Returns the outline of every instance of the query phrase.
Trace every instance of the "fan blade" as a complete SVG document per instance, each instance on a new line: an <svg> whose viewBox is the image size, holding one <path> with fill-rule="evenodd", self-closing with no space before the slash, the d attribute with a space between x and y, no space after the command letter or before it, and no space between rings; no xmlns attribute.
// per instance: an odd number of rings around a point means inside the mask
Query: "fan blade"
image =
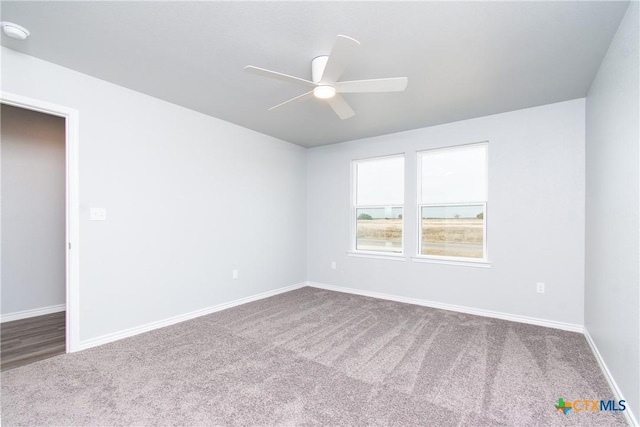
<svg viewBox="0 0 640 427"><path fill-rule="evenodd" d="M334 97L327 99L329 104L340 118L343 120L347 119L355 115L355 113L343 98L339 95L335 95Z"/></svg>
<svg viewBox="0 0 640 427"><path fill-rule="evenodd" d="M389 78L364 80L339 82L334 85L337 93L352 93L375 92L399 92L405 90L408 81L406 77L398 77L396 78Z"/></svg>
<svg viewBox="0 0 640 427"><path fill-rule="evenodd" d="M273 110L282 106L289 103L300 101L310 96L313 92L314 91L309 91L311 92L308 92L288 100L270 108L269 107L269 111Z"/></svg>
<svg viewBox="0 0 640 427"><path fill-rule="evenodd" d="M313 82L303 79L292 76L269 70L253 66L246 66L243 70L250 73L283 81L295 83L308 87L312 87L316 86Z"/></svg>
<svg viewBox="0 0 640 427"><path fill-rule="evenodd" d="M320 81L330 83L335 83L341 76L349 61L355 53L360 44L357 40L343 35L338 35L328 59Z"/></svg>

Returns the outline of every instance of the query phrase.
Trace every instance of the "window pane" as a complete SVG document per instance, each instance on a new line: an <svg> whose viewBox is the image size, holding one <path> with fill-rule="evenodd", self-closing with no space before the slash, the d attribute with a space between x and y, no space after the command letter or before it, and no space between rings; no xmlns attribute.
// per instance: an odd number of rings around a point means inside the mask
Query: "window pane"
<svg viewBox="0 0 640 427"><path fill-rule="evenodd" d="M404 194L404 157L392 157L379 159L362 161L356 163L356 205L386 205L403 204Z"/></svg>
<svg viewBox="0 0 640 427"><path fill-rule="evenodd" d="M375 208L356 209L356 250L369 251L378 251L402 253L402 207L381 207Z"/></svg>
<svg viewBox="0 0 640 427"><path fill-rule="evenodd" d="M484 205L461 205L459 206L439 206L421 207L421 213L422 233L421 254L426 255L477 258L483 258L484 219Z"/></svg>
<svg viewBox="0 0 640 427"><path fill-rule="evenodd" d="M486 144L481 144L451 149L437 150L421 153L421 203L426 204L486 201Z"/></svg>

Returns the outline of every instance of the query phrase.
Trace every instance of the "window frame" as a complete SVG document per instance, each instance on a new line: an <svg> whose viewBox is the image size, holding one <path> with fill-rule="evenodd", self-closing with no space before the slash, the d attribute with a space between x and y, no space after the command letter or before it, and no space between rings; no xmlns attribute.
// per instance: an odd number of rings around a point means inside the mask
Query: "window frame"
<svg viewBox="0 0 640 427"><path fill-rule="evenodd" d="M440 262L450 264L473 265L486 265L490 264L488 253L488 221L487 223L488 215L487 210L489 197L488 193L489 185L488 181L489 169L489 145L488 141L480 142L416 151L416 174L417 178L416 187L416 207L417 211L416 220L417 240L416 255L412 257L415 261L430 262ZM476 146L484 146L485 150L485 200L475 201L461 201L442 203L422 203L422 158L426 153L430 153L442 151L452 151L474 147ZM434 255L422 254L422 242L423 238L422 221L422 207L470 206L481 205L483 209L483 258L442 255Z"/></svg>
<svg viewBox="0 0 640 427"><path fill-rule="evenodd" d="M405 251L404 247L405 239L405 207L406 159L405 153L394 154L351 160L351 188L350 195L351 199L350 208L350 236L349 255L387 259L405 259ZM393 203L386 205L357 205L357 198L358 181L357 166L358 164L377 161L392 158L401 158L403 162L402 181L403 185L402 198L402 203ZM400 252L382 251L370 251L357 249L357 209L372 209L374 208L401 208L402 212Z"/></svg>

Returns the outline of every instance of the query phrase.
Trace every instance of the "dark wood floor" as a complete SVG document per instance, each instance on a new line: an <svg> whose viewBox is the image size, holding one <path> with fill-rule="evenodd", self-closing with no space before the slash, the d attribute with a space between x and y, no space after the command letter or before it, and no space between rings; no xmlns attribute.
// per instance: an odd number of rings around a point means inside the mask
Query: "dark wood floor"
<svg viewBox="0 0 640 427"><path fill-rule="evenodd" d="M65 353L65 311L51 314L2 323L0 327L0 357L1 371L4 371L57 355Z"/></svg>

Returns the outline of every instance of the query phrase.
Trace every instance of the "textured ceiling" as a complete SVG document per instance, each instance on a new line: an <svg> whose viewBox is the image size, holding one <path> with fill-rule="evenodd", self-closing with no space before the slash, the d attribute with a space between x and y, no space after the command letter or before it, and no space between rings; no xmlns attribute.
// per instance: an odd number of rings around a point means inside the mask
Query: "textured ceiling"
<svg viewBox="0 0 640 427"><path fill-rule="evenodd" d="M3 36L1 45L305 147L328 144L456 121L555 102L584 97L629 2L396 2L54 2L1 2L1 18L28 27L32 36L22 43ZM268 108L306 91L298 86L245 73L243 67L250 64L310 79L310 60L316 56L329 53L337 34L344 34L361 41L361 47L340 80L408 76L408 88L402 93L344 94L357 115L343 121L321 100L312 99L268 112Z"/></svg>

